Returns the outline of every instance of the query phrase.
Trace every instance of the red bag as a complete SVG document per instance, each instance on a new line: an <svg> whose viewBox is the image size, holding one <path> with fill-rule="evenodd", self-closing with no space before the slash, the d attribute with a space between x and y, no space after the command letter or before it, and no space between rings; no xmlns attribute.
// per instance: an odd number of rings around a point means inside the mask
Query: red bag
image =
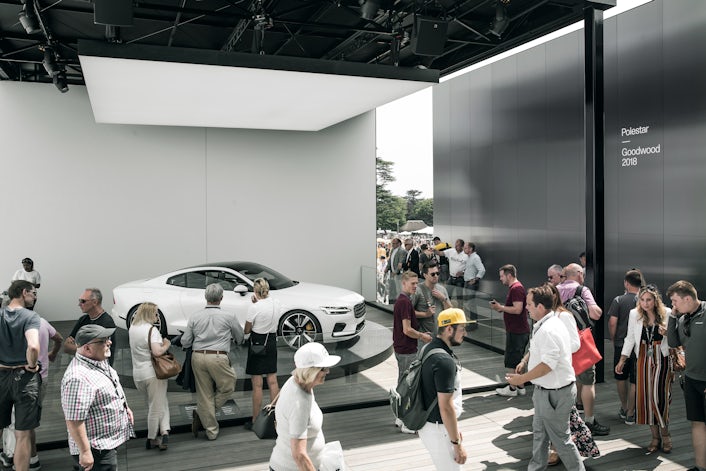
<svg viewBox="0 0 706 471"><path fill-rule="evenodd" d="M580 347L572 356L572 364L575 374L578 375L584 372L603 358L597 349L590 327L579 331Z"/></svg>

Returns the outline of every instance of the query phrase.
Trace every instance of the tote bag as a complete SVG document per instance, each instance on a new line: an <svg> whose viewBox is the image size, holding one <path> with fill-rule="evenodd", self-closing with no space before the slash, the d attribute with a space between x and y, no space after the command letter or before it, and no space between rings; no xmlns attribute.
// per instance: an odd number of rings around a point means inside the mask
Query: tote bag
<svg viewBox="0 0 706 471"><path fill-rule="evenodd" d="M575 374L578 375L584 372L592 366L602 359L602 357L597 348L590 327L579 331L580 347L572 356L572 364Z"/></svg>

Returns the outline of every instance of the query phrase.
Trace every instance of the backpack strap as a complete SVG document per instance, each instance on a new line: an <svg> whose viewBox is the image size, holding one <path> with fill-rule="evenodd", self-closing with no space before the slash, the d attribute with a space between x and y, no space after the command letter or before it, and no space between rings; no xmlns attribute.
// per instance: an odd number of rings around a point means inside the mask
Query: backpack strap
<svg viewBox="0 0 706 471"><path fill-rule="evenodd" d="M582 297L582 293L583 291L584 285L580 285L576 288L575 295L576 296Z"/></svg>

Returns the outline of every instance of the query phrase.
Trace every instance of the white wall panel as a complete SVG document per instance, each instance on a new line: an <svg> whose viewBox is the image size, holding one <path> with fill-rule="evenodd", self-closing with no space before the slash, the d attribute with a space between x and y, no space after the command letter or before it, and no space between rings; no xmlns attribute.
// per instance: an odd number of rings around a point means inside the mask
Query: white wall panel
<svg viewBox="0 0 706 471"><path fill-rule="evenodd" d="M247 259L268 263L298 279L330 283L360 291L360 268L374 242L375 207L374 196L374 113L368 113L318 133L267 132L95 124L84 87L72 86L68 94L60 94L52 85L0 82L0 209L3 219L0 235L0 288L5 289L23 257L32 257L43 278L37 311L49 320L73 319L80 313L75 304L84 287L97 286L104 292L104 308L112 308L112 287L124 282L207 261ZM259 195L257 208L253 196Z"/></svg>

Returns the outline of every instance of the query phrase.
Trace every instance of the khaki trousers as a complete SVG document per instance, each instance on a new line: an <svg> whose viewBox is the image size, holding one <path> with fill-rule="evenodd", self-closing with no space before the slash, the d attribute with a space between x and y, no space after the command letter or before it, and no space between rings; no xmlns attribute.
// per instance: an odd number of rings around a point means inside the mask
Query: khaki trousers
<svg viewBox="0 0 706 471"><path fill-rule="evenodd" d="M147 419L148 431L148 439L155 439L161 435L167 434L170 430L170 413L167 395L168 379L159 379L154 377L145 380L135 381L136 388L146 394L148 405L148 415Z"/></svg>
<svg viewBox="0 0 706 471"><path fill-rule="evenodd" d="M197 405L197 413L209 439L215 441L219 432L219 425L215 416L216 409L222 407L232 394L235 388L236 375L234 370L231 366L228 354L208 354L193 352L191 363L196 383Z"/></svg>

